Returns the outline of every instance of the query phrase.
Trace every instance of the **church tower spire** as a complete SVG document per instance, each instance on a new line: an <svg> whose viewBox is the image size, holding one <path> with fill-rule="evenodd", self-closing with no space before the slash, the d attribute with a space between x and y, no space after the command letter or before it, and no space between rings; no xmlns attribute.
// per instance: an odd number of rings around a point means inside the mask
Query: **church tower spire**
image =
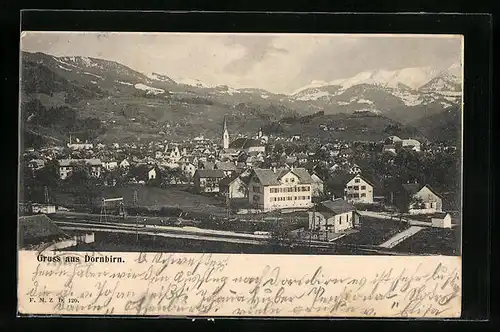
<svg viewBox="0 0 500 332"><path fill-rule="evenodd" d="M229 135L227 127L227 119L225 115L223 125L222 143L224 149L228 149L229 147Z"/></svg>

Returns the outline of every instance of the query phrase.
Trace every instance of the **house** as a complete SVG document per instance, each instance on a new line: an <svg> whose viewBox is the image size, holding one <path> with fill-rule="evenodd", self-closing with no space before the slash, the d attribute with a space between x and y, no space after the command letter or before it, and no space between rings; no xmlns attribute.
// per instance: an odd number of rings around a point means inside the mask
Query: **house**
<svg viewBox="0 0 500 332"><path fill-rule="evenodd" d="M260 142L262 141L250 138L240 137L242 138L238 138L229 144L229 149L239 150L240 151L244 151L248 153L251 152L265 152L265 146Z"/></svg>
<svg viewBox="0 0 500 332"><path fill-rule="evenodd" d="M423 186L417 183L408 183L402 185L402 188L398 192L396 198L398 207L402 210L411 214L432 214L438 212L442 212L442 199L438 193L428 185Z"/></svg>
<svg viewBox="0 0 500 332"><path fill-rule="evenodd" d="M67 146L69 149L74 150L89 150L93 149L93 144L87 143L68 143Z"/></svg>
<svg viewBox="0 0 500 332"><path fill-rule="evenodd" d="M400 141L402 148L408 148L414 151L419 152L421 151L421 143L418 141L414 139L404 139Z"/></svg>
<svg viewBox="0 0 500 332"><path fill-rule="evenodd" d="M313 179L312 188L312 196L315 197L321 197L324 193L324 183L322 179L315 173L314 172L311 176L312 181Z"/></svg>
<svg viewBox="0 0 500 332"><path fill-rule="evenodd" d="M395 153L396 155L396 146L392 144L385 144L382 149L382 153L389 153L394 155Z"/></svg>
<svg viewBox="0 0 500 332"><path fill-rule="evenodd" d="M110 171L118 167L118 163L115 161L105 160L107 161L102 161L102 165L106 170Z"/></svg>
<svg viewBox="0 0 500 332"><path fill-rule="evenodd" d="M165 149L164 156L168 159L173 162L177 162L180 160L181 156L180 150L179 149L177 145L171 146L169 148L168 144Z"/></svg>
<svg viewBox="0 0 500 332"><path fill-rule="evenodd" d="M221 162L219 161L214 163L214 169L222 170L224 172L225 176L230 176L236 172L237 170L237 168L235 164L230 162Z"/></svg>
<svg viewBox="0 0 500 332"><path fill-rule="evenodd" d="M306 169L302 168L278 169L274 168L272 169L253 169L248 186L248 197L250 205L265 211L269 211L279 209L292 209L296 208L300 209L312 207L312 187L313 181L310 175Z"/></svg>
<svg viewBox="0 0 500 332"><path fill-rule="evenodd" d="M90 176L98 178L101 176L102 164L100 159L62 159L57 162L59 163L58 172L61 179L66 179L72 172L74 167L79 164L87 166Z"/></svg>
<svg viewBox="0 0 500 332"><path fill-rule="evenodd" d="M155 168L154 167L149 169L147 174L148 178L148 180L152 180L156 179L157 173Z"/></svg>
<svg viewBox="0 0 500 332"><path fill-rule="evenodd" d="M46 204L32 203L31 206L31 212L34 214L51 214L56 213L56 206L52 204Z"/></svg>
<svg viewBox="0 0 500 332"><path fill-rule="evenodd" d="M309 212L309 230L317 230L325 232L337 233L343 231L353 228L359 224L359 215L353 205L342 199L335 199L322 202L315 207L314 210Z"/></svg>
<svg viewBox="0 0 500 332"><path fill-rule="evenodd" d="M219 183L219 191L224 194L230 199L235 198L246 198L248 194L248 190L247 185L244 181L239 174L235 173L222 179Z"/></svg>
<svg viewBox="0 0 500 332"><path fill-rule="evenodd" d="M193 179L195 173L197 168L194 164L190 162L186 162L186 163L181 164L181 169L182 171L189 179Z"/></svg>
<svg viewBox="0 0 500 332"><path fill-rule="evenodd" d="M361 173L361 168L356 164L355 164L351 166L348 172L350 174L357 174Z"/></svg>
<svg viewBox="0 0 500 332"><path fill-rule="evenodd" d="M129 168L130 166L130 164L127 159L125 159L119 164L120 168Z"/></svg>
<svg viewBox="0 0 500 332"><path fill-rule="evenodd" d="M443 212L439 212L435 213L430 216L432 223L432 227L441 228L451 228L451 216L449 213Z"/></svg>
<svg viewBox="0 0 500 332"><path fill-rule="evenodd" d="M27 167L30 169L34 171L41 169L44 167L45 167L45 161L41 159L32 159L28 162Z"/></svg>
<svg viewBox="0 0 500 332"><path fill-rule="evenodd" d="M219 182L226 176L222 170L206 169L197 169L194 175L194 182L195 190L200 193L214 193L219 192Z"/></svg>
<svg viewBox="0 0 500 332"><path fill-rule="evenodd" d="M358 174L348 181L345 187L345 193L344 195L346 200L352 203L373 203L374 191L374 185L362 176Z"/></svg>

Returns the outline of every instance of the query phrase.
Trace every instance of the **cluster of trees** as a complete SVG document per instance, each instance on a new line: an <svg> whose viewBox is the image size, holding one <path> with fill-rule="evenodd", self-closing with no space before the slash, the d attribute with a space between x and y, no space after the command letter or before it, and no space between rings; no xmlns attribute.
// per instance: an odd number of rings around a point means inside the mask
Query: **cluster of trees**
<svg viewBox="0 0 500 332"><path fill-rule="evenodd" d="M80 137L85 140L92 140L105 132L105 131L100 120L94 117L78 118L76 110L67 106L50 107L50 108L45 107L38 99L34 99L22 104L21 111L23 118L22 123L30 126L31 128L42 127L61 134L65 136L69 132L78 132Z"/></svg>

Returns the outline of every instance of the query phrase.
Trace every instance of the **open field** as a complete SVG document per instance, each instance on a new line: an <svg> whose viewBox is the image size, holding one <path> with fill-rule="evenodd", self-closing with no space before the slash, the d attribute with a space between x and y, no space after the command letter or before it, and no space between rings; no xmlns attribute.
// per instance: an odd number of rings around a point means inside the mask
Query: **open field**
<svg viewBox="0 0 500 332"><path fill-rule="evenodd" d="M99 205L100 199L105 198L123 197L126 207L132 207L134 203L134 191L137 191L137 206L146 207L153 209L159 209L162 207L176 207L181 208L186 211L213 213L225 213L225 208L223 200L212 197L194 194L187 191L180 187L161 188L141 185L131 185L122 187L99 187L96 197L93 197L94 204ZM55 199L55 203L62 206L73 206L82 200L83 193L77 192L64 192L61 190L54 190L53 195Z"/></svg>
<svg viewBox="0 0 500 332"><path fill-rule="evenodd" d="M398 252L401 251L417 254L439 255L460 255L461 233L461 227L456 227L449 229L433 228L429 227L422 230L413 236L407 239L391 249Z"/></svg>
<svg viewBox="0 0 500 332"><path fill-rule="evenodd" d="M336 243L341 244L366 245L378 245L386 241L396 234L409 227L396 220L373 218L365 216L360 216L360 225L356 232L351 233L336 241Z"/></svg>

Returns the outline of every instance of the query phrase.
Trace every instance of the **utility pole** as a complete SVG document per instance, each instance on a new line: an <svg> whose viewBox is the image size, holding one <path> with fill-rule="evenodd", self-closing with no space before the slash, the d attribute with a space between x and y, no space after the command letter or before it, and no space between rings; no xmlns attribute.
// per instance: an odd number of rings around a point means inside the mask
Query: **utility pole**
<svg viewBox="0 0 500 332"><path fill-rule="evenodd" d="M44 193L45 203L48 204L49 204L49 196L48 187L46 186L44 186Z"/></svg>
<svg viewBox="0 0 500 332"><path fill-rule="evenodd" d="M228 190L226 194L226 203L227 217L229 221L230 215L230 190L228 187Z"/></svg>

